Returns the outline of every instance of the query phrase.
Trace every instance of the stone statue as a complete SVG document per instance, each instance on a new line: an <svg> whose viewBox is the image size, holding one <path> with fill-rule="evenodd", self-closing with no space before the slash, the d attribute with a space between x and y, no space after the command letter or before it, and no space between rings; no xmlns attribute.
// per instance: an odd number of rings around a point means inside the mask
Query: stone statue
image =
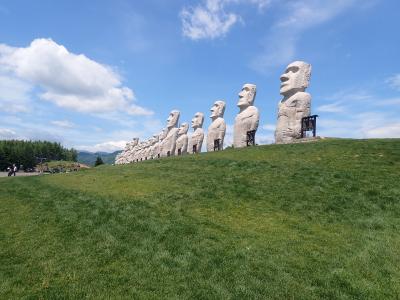
<svg viewBox="0 0 400 300"><path fill-rule="evenodd" d="M125 151L125 155L128 162L128 163L133 162L133 158L135 153L137 149L137 146L139 142L139 138L133 138L133 140L129 143L129 147L127 151Z"/></svg>
<svg viewBox="0 0 400 300"><path fill-rule="evenodd" d="M252 84L244 84L239 95L239 100L237 104L240 110L238 114L235 119L234 132L233 146L236 148L246 147L247 145L248 137L254 140L255 134L258 128L259 122L259 112L257 108L253 104L255 99L256 93L256 85Z"/></svg>
<svg viewBox="0 0 400 300"><path fill-rule="evenodd" d="M189 126L188 123L182 123L178 131L178 137L176 141L176 144L175 155L182 155L187 154L188 144L188 136L187 134Z"/></svg>
<svg viewBox="0 0 400 300"><path fill-rule="evenodd" d="M155 134L156 135L153 135L151 148L150 151L150 155L151 159L156 159L157 157L157 147L159 140L159 135Z"/></svg>
<svg viewBox="0 0 400 300"><path fill-rule="evenodd" d="M211 116L212 122L208 129L207 138L207 152L218 150L223 150L223 144L226 131L226 125L223 117L225 109L225 101L216 101L210 110L211 112Z"/></svg>
<svg viewBox="0 0 400 300"><path fill-rule="evenodd" d="M162 143L164 139L166 136L167 132L167 128L164 128L158 135L158 141L155 145L154 154L156 159L161 157L162 149Z"/></svg>
<svg viewBox="0 0 400 300"><path fill-rule="evenodd" d="M146 143L145 148L143 156L144 156L144 160L148 160L151 159L151 147L153 142L153 138L151 138L146 141Z"/></svg>
<svg viewBox="0 0 400 300"><path fill-rule="evenodd" d="M197 112L192 120L191 127L192 127L194 131L191 137L189 148L189 152L192 153L199 153L201 152L204 136L204 131L202 127L203 126L204 118L204 114L200 112Z"/></svg>
<svg viewBox="0 0 400 300"><path fill-rule="evenodd" d="M167 120L167 132L166 136L162 142L161 147L161 157L173 156L175 152L176 142L178 135L178 131L180 130L176 127L177 125L179 120L180 112L176 110L172 110Z"/></svg>
<svg viewBox="0 0 400 300"><path fill-rule="evenodd" d="M275 134L275 143L289 143L292 141L301 137L301 121L303 117L311 116L311 95L305 91L309 84L311 73L311 65L302 61L297 61L288 65L284 74L282 74L280 78L281 82L280 93L284 98L278 103L278 117Z"/></svg>

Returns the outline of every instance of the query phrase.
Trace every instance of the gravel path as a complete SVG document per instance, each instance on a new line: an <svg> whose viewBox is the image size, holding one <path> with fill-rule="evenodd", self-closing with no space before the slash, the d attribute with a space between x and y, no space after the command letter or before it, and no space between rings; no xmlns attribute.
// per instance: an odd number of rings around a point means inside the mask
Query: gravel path
<svg viewBox="0 0 400 300"><path fill-rule="evenodd" d="M29 173L21 172L17 172L15 177L28 176L33 176L38 175L40 174L35 172ZM6 172L0 172L0 177L7 177L8 175L8 173ZM14 177L13 175L12 177Z"/></svg>

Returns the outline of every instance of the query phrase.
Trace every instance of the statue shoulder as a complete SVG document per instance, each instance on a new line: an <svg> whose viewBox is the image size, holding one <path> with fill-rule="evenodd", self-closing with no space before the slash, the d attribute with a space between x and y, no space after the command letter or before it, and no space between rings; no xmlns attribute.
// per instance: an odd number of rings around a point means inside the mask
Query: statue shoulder
<svg viewBox="0 0 400 300"><path fill-rule="evenodd" d="M249 106L249 108L248 108L250 113L254 115L259 113L259 111L257 107L253 106Z"/></svg>
<svg viewBox="0 0 400 300"><path fill-rule="evenodd" d="M299 92L295 94L294 97L296 97L296 100L300 100L307 101L311 100L311 95L309 93L305 92Z"/></svg>

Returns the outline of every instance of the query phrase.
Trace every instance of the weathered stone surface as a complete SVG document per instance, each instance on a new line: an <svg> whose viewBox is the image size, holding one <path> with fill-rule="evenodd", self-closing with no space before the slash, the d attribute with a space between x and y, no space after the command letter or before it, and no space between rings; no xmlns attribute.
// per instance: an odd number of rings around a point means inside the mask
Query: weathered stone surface
<svg viewBox="0 0 400 300"><path fill-rule="evenodd" d="M161 157L173 156L175 152L176 142L178 135L178 133L179 129L175 127L177 126L179 120L180 112L176 110L172 110L167 120L167 132L166 136L162 142L161 147Z"/></svg>
<svg viewBox="0 0 400 300"><path fill-rule="evenodd" d="M193 153L194 145L196 149L196 153L200 153L201 151L204 138L204 131L202 127L203 126L204 118L204 114L200 112L197 112L192 120L191 125L194 131L191 137L189 145L189 153Z"/></svg>
<svg viewBox="0 0 400 300"><path fill-rule="evenodd" d="M207 140L207 151L209 152L214 151L214 141L219 139L220 143L220 149L223 150L223 144L226 131L226 125L223 117L225 109L225 102L220 100L214 103L210 110L211 114L210 118L212 119L212 124L208 127Z"/></svg>
<svg viewBox="0 0 400 300"><path fill-rule="evenodd" d="M182 155L187 154L188 144L188 136L187 134L189 126L188 123L182 123L178 131L178 137L176 141L175 155Z"/></svg>
<svg viewBox="0 0 400 300"><path fill-rule="evenodd" d="M289 143L301 137L301 119L311 115L311 95L305 91L309 84L311 73L311 65L302 61L297 61L288 65L284 74L280 76L281 84L280 92L283 98L278 105L278 117L275 134L275 143Z"/></svg>
<svg viewBox="0 0 400 300"><path fill-rule="evenodd" d="M233 146L236 148L247 147L247 132L251 131L255 131L258 129L259 121L259 112L257 108L253 104L255 99L256 93L256 85L252 84L245 84L239 94L239 100L237 104L240 110L238 114L235 119L234 129L234 133Z"/></svg>

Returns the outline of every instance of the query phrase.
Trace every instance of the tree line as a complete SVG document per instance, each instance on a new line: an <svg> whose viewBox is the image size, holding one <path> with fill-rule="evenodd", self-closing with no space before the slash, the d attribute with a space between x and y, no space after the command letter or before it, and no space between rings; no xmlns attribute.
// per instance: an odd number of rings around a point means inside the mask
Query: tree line
<svg viewBox="0 0 400 300"><path fill-rule="evenodd" d="M32 141L10 140L0 141L0 170L4 170L11 165L15 163L18 167L22 165L24 169L28 168L32 168L40 162L38 158L46 158L45 162L48 161L54 160L77 161L78 154L76 150L64 148L60 143L44 141Z"/></svg>

